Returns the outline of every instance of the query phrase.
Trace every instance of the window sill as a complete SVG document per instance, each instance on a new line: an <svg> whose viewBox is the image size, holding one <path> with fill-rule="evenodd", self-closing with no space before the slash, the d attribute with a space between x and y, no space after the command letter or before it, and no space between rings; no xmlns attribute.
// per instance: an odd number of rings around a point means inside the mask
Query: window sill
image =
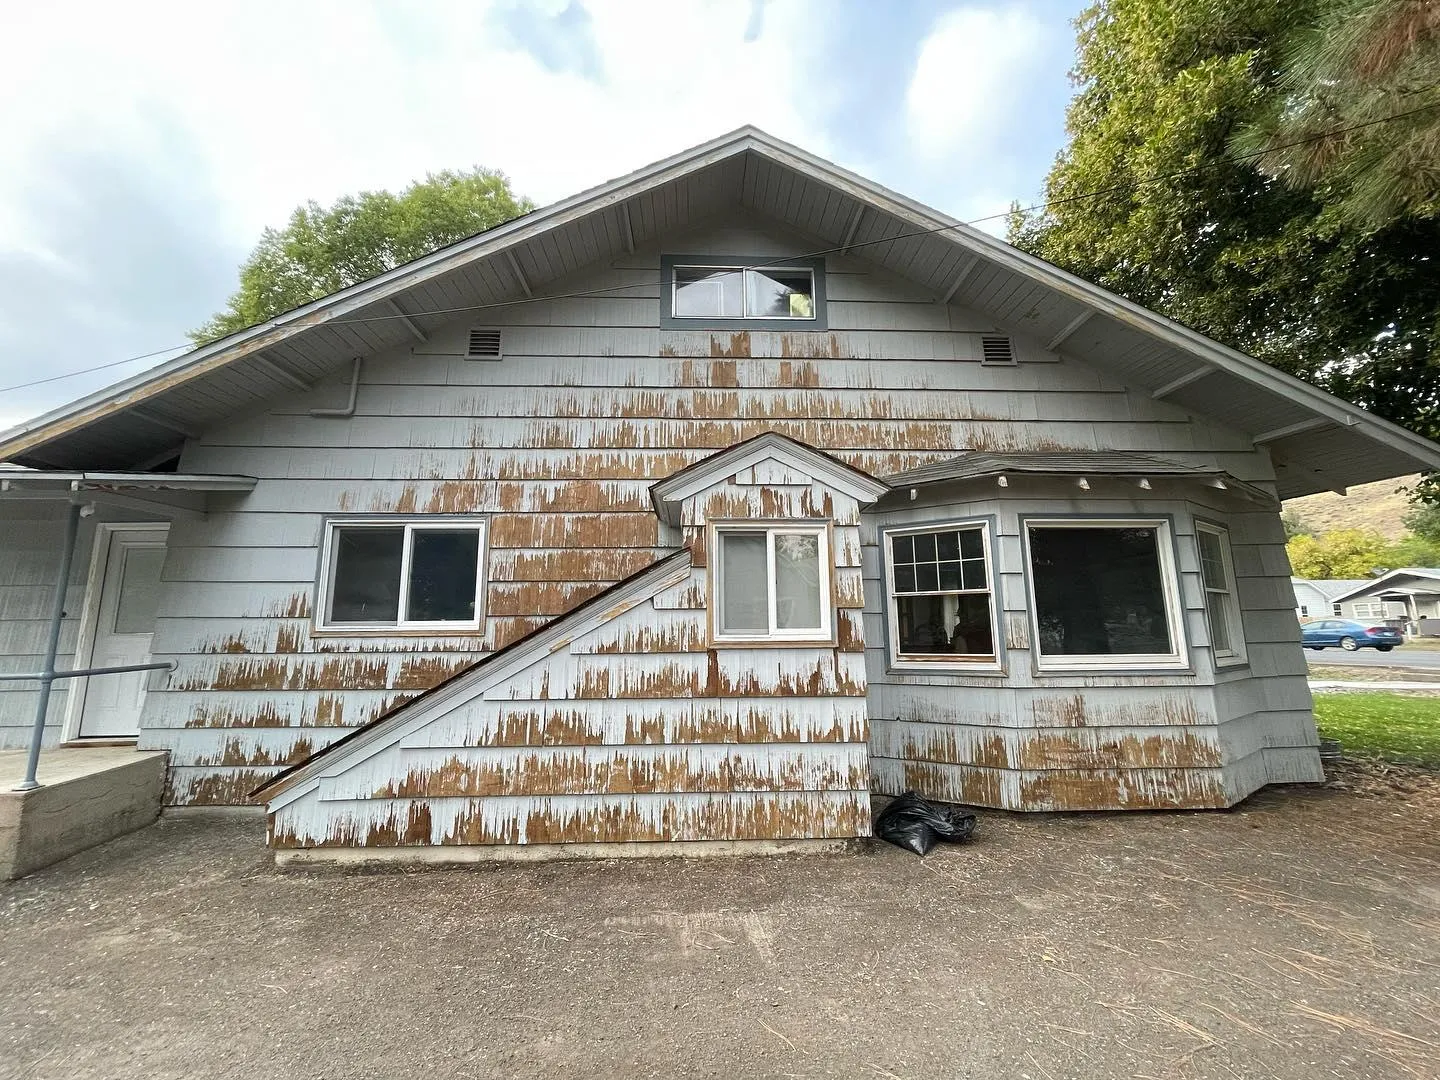
<svg viewBox="0 0 1440 1080"><path fill-rule="evenodd" d="M1177 674L1194 674L1194 667L1187 662L1162 662L1148 663L1140 661L1126 664L1103 664L1087 663L1063 664L1037 664L1034 670L1037 675L1104 675L1108 674L1125 675L1158 673Z"/></svg>
<svg viewBox="0 0 1440 1080"><path fill-rule="evenodd" d="M1005 668L997 661L960 662L936 660L892 659L887 668L890 672L903 675L932 674L949 676L962 675L1005 675Z"/></svg>
<svg viewBox="0 0 1440 1080"><path fill-rule="evenodd" d="M707 646L716 649L779 648L834 648L838 645L836 638L832 636L827 638L774 638L770 637L750 638L711 638Z"/></svg>
<svg viewBox="0 0 1440 1080"><path fill-rule="evenodd" d="M372 637L453 637L472 636L485 633L485 625L483 621L479 624L465 624L461 626L405 627L313 627L310 632L311 638Z"/></svg>

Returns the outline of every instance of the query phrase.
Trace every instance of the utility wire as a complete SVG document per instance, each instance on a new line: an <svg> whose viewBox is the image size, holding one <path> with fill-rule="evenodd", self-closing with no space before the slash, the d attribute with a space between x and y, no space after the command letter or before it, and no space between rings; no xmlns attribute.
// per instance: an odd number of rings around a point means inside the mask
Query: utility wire
<svg viewBox="0 0 1440 1080"><path fill-rule="evenodd" d="M919 229L877 239L826 248L799 255L789 255L735 269L759 270L793 262L921 236L932 235L1038 210L1130 191L1135 188L1177 179L1206 170L1257 159L1285 150L1403 119L1440 107L1440 100L1412 109L1341 128L1329 130L1246 154L1203 163L1169 173L1136 179L1107 187L1056 198L961 222ZM600 298L619 291L663 285L663 280L636 282L580 292L525 297L468 306L331 320L326 325L364 324L478 311L553 300ZM0 393L25 389L120 366L188 347L186 343L59 375L0 388Z"/></svg>

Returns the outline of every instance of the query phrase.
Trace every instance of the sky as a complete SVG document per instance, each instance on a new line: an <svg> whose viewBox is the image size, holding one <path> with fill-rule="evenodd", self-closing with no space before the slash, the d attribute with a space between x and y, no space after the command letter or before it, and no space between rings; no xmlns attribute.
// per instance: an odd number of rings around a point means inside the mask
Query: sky
<svg viewBox="0 0 1440 1080"><path fill-rule="evenodd" d="M516 190L543 205L749 123L950 214L967 219L1004 212L1012 199L1034 203L1063 137L1078 0L425 0L326 0L49 3L10 6L0 41L0 426L0 431L179 353L189 331L222 307L237 283L237 269L265 227L283 225L296 205L362 190L399 189L429 172L482 165L504 170ZM162 353L97 373L13 387L146 353Z"/></svg>

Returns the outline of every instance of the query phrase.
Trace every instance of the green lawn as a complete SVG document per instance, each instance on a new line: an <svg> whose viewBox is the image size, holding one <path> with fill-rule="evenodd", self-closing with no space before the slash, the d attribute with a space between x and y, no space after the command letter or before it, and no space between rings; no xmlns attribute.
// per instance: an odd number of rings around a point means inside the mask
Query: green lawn
<svg viewBox="0 0 1440 1080"><path fill-rule="evenodd" d="M1319 693L1315 695L1315 712L1321 736L1339 740L1347 755L1379 757L1397 762L1440 768L1440 695L1409 696L1395 693L1362 692L1345 694Z"/></svg>

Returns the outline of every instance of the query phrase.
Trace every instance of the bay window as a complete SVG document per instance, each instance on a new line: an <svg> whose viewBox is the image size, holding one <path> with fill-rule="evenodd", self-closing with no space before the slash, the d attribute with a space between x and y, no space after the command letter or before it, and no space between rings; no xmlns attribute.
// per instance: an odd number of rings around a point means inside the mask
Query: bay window
<svg viewBox="0 0 1440 1080"><path fill-rule="evenodd" d="M989 538L984 524L962 524L886 530L883 540L889 591L891 662L896 665L918 664L993 665L997 663L994 607Z"/></svg>
<svg viewBox="0 0 1440 1080"><path fill-rule="evenodd" d="M1055 520L1026 520L1024 529L1030 574L1031 606L1037 666L1043 669L1150 667L1185 667L1187 662L1169 526L1166 520Z"/></svg>
<svg viewBox="0 0 1440 1080"><path fill-rule="evenodd" d="M712 631L716 642L827 640L831 634L829 552L828 533L826 525L770 524L723 524L714 527L712 544L715 585Z"/></svg>
<svg viewBox="0 0 1440 1080"><path fill-rule="evenodd" d="M477 630L482 623L484 522L474 518L392 518L338 519L326 522L317 615L318 630Z"/></svg>
<svg viewBox="0 0 1440 1080"><path fill-rule="evenodd" d="M1227 531L1219 527L1196 521L1196 536L1211 644L1217 664L1237 664L1245 661L1244 636L1234 578L1233 564Z"/></svg>

